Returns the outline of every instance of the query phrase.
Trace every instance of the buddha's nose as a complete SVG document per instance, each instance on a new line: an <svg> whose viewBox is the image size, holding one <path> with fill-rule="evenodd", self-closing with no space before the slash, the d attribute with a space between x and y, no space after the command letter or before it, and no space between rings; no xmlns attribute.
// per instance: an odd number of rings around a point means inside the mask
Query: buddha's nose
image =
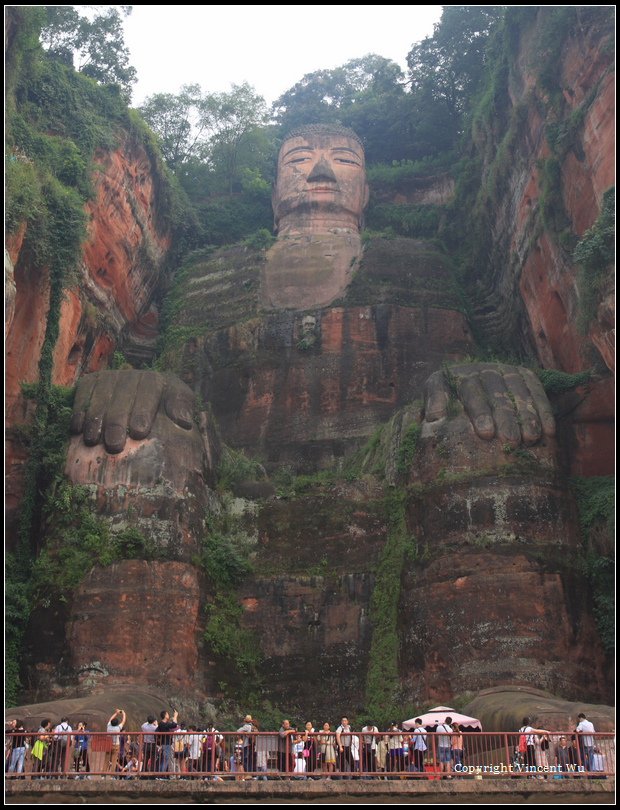
<svg viewBox="0 0 620 810"><path fill-rule="evenodd" d="M321 158L314 167L307 178L307 182L325 181L337 184L337 179L331 168L325 159Z"/></svg>

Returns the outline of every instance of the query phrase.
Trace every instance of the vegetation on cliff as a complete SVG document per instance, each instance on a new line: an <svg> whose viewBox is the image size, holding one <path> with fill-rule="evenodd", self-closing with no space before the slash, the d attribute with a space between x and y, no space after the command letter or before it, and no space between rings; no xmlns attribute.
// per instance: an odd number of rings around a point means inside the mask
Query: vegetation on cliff
<svg viewBox="0 0 620 810"><path fill-rule="evenodd" d="M598 307L604 295L611 291L612 281L611 267L615 259L615 187L605 193L601 212L595 223L584 235L577 245L573 255L574 260L580 267L578 278L578 287L580 295L579 325L582 331L586 332L591 323L596 317Z"/></svg>
<svg viewBox="0 0 620 810"><path fill-rule="evenodd" d="M366 719L382 728L386 728L395 717L401 717L408 709L403 705L400 688L399 650L400 646L399 621L399 608L401 593L401 580L406 562L416 558L416 545L407 528L405 509L405 492L396 490L385 499L386 516L388 525L387 538L377 567L370 614L373 630L366 680L365 709Z"/></svg>
<svg viewBox="0 0 620 810"><path fill-rule="evenodd" d="M615 567L614 552L615 510L615 478L609 477L575 478L571 482L577 499L580 523L584 538L582 551L581 570L587 579L591 589L594 606L594 614L604 647L610 655L615 650Z"/></svg>
<svg viewBox="0 0 620 810"><path fill-rule="evenodd" d="M492 307L485 297L489 275L508 253L492 233L493 213L506 194L526 120L526 104L510 105L511 61L522 33L534 24L536 8L447 7L434 35L411 49L406 77L392 61L373 55L305 76L275 103L276 124L268 124L263 102L247 84L226 94L211 94L192 84L176 96L154 95L137 114L124 104L132 74L123 58L106 71L88 40L99 33L59 7L12 7L7 56L7 231L14 234L25 226L24 253L33 269L50 274L50 304L37 385L30 393L38 403L33 431L26 437L30 449L18 549L7 561L7 698L16 701L19 688L18 664L21 640L32 607L69 594L91 566L131 557L150 559L155 552L144 536L134 530L115 534L94 514L87 490L71 487L61 478L71 393L53 388L51 373L63 291L71 285L85 230L84 204L90 197L98 149L110 149L127 136L146 148L157 182L157 218L174 234L175 260L197 245L203 250L186 258L165 306L160 365L193 374L201 353L187 350L188 343L221 326L247 321L254 305L262 251L269 246L272 218L270 196L277 150L283 133L299 123L337 121L353 127L365 141L372 195L367 224L385 237L441 238L457 264L438 280L436 244L420 250L417 279L399 287L392 277L379 240L367 245L365 259L347 293L346 303L372 304L389 297L404 306L424 303L465 311ZM538 32L539 56L534 71L545 94L536 101L551 118L545 133L552 153L540 166L541 198L532 222L532 240L545 228L582 269L578 280L584 330L588 327L606 290L607 268L613 256L613 193L607 193L600 218L576 246L562 203L561 161L582 126L589 98L569 116L555 71L564 39L606 9L550 9ZM377 567L371 606L372 639L366 679L365 708L368 718L382 725L400 714L399 605L403 568L418 552L406 524L403 491L397 487L385 501L387 536ZM195 563L213 586L206 609L204 639L231 677L233 690L247 676L256 683L260 660L258 646L243 626L237 586L252 570L247 535L223 516L209 525ZM585 537L583 569L590 583L603 642L610 650L613 612L613 566L610 550L596 541L595 525L609 522L612 486L607 479L575 483ZM396 485L405 478L420 440L419 424L403 424L396 452L386 429L378 431L344 477L350 481L368 471ZM416 179L449 173L457 179L452 204L395 203L393 199L409 192ZM315 485L334 485L341 474L330 470L313 477L289 480L282 470L278 496L311 513L313 503L296 500ZM222 491L261 472L257 463L233 453L226 454L219 481ZM210 292L210 310L185 298L188 283L219 281L230 272L233 291ZM549 370L540 374L547 392L561 392L585 382L588 377ZM227 254L226 263L212 264L212 247L246 240ZM507 327L500 349L525 355L526 351ZM324 555L305 571L310 576L328 576L330 563ZM119 13L112 9L100 17L113 37ZM77 52L86 57L81 76L69 64ZM314 529L325 517L314 503ZM384 274L370 273L373 254ZM281 569L299 564L282 555ZM458 480L448 470L441 483ZM391 262L397 255L397 243L391 245ZM41 26L48 51L40 47Z"/></svg>
<svg viewBox="0 0 620 810"><path fill-rule="evenodd" d="M86 231L85 204L93 193L92 181L98 150L110 150L129 137L146 148L158 186L159 206L155 216L167 220L170 229L185 222L182 200L158 152L152 136L141 120L130 114L115 77L108 73L109 84L99 72L94 79L92 69L78 74L71 65L69 39L61 48L58 38L51 37L55 7L11 7L7 9L7 73L5 175L7 233L24 232L19 265L49 278L49 302L36 384L26 392L37 403L33 425L28 436L28 456L15 562L11 568L9 590L14 597L9 629L7 696L14 701L18 688L17 659L34 592L33 566L43 546L42 518L63 471L72 393L52 386L53 355L59 332L60 311L65 290L75 285L76 272ZM100 32L81 30L81 44L101 54ZM60 26L69 38L76 32L67 21ZM48 35L49 51L42 48L41 39Z"/></svg>

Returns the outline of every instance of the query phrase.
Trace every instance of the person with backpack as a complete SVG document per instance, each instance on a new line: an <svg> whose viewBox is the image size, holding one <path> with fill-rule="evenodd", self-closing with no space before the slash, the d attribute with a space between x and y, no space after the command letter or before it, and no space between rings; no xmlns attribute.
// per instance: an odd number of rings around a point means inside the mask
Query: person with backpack
<svg viewBox="0 0 620 810"><path fill-rule="evenodd" d="M414 729L412 735L412 761L410 766L410 770L417 773L424 773L424 760L427 749L427 738L426 731L423 725L421 718L416 718L414 722Z"/></svg>
<svg viewBox="0 0 620 810"><path fill-rule="evenodd" d="M203 773L209 773L213 774L221 768L220 746L223 741L223 737L215 728L214 724L209 724L202 738L201 761L201 769Z"/></svg>
<svg viewBox="0 0 620 810"><path fill-rule="evenodd" d="M444 722L436 726L435 731L438 735L437 739L438 753L438 759L440 768L440 772L447 775L441 778L452 778L447 776L451 771L452 751L452 735L453 731L451 726L452 718L447 716Z"/></svg>
<svg viewBox="0 0 620 810"><path fill-rule="evenodd" d="M519 753L522 757L527 770L531 770L533 775L536 775L536 748L535 735L548 735L552 733L547 730L534 728L530 725L531 721L530 717L523 717L523 724L519 731L519 746L518 744Z"/></svg>
<svg viewBox="0 0 620 810"><path fill-rule="evenodd" d="M69 740L71 739L70 734L72 729L67 717L63 717L53 730L55 736L52 739L51 753L52 767L53 771L62 773L66 770L67 762L67 753Z"/></svg>

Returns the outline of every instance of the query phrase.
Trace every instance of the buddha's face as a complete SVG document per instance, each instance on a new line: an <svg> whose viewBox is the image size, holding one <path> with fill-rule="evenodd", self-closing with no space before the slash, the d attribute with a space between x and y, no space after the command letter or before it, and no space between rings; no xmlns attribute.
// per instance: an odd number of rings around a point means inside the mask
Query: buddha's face
<svg viewBox="0 0 620 810"><path fill-rule="evenodd" d="M277 179L273 197L274 214L276 227L280 233L317 229L346 228L360 231L363 211L368 201L368 187L366 182L364 153L361 144L347 134L309 132L305 134L297 134L284 141L279 154Z"/></svg>

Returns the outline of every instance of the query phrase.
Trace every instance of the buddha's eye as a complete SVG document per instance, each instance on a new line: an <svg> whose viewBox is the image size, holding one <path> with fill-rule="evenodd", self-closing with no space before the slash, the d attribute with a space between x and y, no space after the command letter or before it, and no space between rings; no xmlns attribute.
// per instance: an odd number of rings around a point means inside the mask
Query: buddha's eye
<svg viewBox="0 0 620 810"><path fill-rule="evenodd" d="M299 157L291 159L288 162L289 165L294 164L298 164L309 161L311 159L310 158L306 156L307 157Z"/></svg>
<svg viewBox="0 0 620 810"><path fill-rule="evenodd" d="M334 159L336 163L350 165L354 166L358 166L360 165L357 161L344 158L336 158Z"/></svg>

